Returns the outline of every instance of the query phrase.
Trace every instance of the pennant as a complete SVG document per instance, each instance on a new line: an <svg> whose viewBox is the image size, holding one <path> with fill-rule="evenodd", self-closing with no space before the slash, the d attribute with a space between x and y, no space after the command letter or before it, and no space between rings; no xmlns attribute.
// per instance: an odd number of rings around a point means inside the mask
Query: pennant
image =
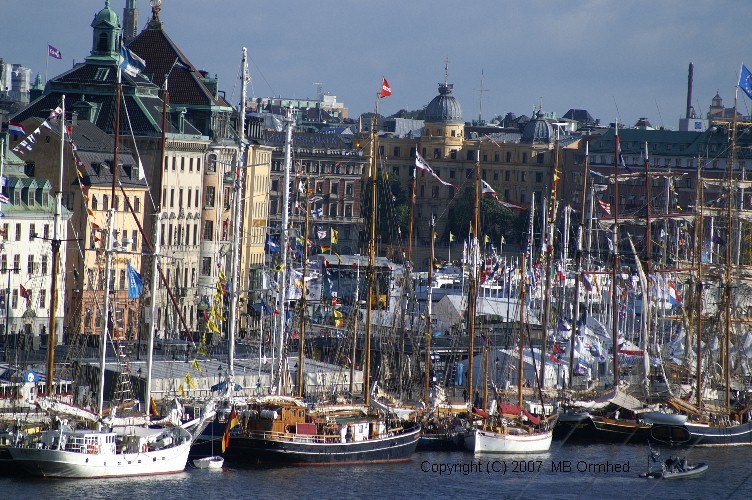
<svg viewBox="0 0 752 500"><path fill-rule="evenodd" d="M48 118L48 120L52 120L56 118L58 115L62 113L62 108L59 106L52 110Z"/></svg>
<svg viewBox="0 0 752 500"><path fill-rule="evenodd" d="M450 183L443 181L433 170L421 155L416 151L415 164L416 168L429 173L431 176L443 185L451 187L458 191L460 191L458 187Z"/></svg>
<svg viewBox="0 0 752 500"><path fill-rule="evenodd" d="M600 206L604 211L607 215L611 216L611 204L606 202L602 199L598 199L598 202Z"/></svg>
<svg viewBox="0 0 752 500"><path fill-rule="evenodd" d="M193 362L192 363L192 367L198 371L199 372L201 372L201 366L198 360L194 358Z"/></svg>
<svg viewBox="0 0 752 500"><path fill-rule="evenodd" d="M449 241L452 242L453 242L455 238L453 234L450 231L449 236Z"/></svg>
<svg viewBox="0 0 752 500"><path fill-rule="evenodd" d="M391 88L385 77L383 77L379 94L379 98L383 98L386 97L391 96L392 92Z"/></svg>
<svg viewBox="0 0 752 500"><path fill-rule="evenodd" d="M184 378L184 380L186 384L189 388L194 388L195 390L196 385L193 379L190 374L191 373L187 373Z"/></svg>
<svg viewBox="0 0 752 500"><path fill-rule="evenodd" d="M331 244L333 245L338 243L338 231L332 228L331 229Z"/></svg>

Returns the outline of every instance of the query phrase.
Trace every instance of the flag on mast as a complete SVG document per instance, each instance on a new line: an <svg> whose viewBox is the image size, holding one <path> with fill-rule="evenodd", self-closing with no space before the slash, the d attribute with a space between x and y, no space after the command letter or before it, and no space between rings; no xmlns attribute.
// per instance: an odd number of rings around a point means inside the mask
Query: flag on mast
<svg viewBox="0 0 752 500"><path fill-rule="evenodd" d="M415 164L416 168L428 173L435 179L443 185L452 187L456 190L459 191L458 187L441 179L433 170L421 155L416 150Z"/></svg>
<svg viewBox="0 0 752 500"><path fill-rule="evenodd" d="M51 45L48 44L48 56L57 59L62 59L62 55L60 51L56 48Z"/></svg>
<svg viewBox="0 0 752 500"><path fill-rule="evenodd" d="M738 86L752 99L752 72L742 63L740 78Z"/></svg>
<svg viewBox="0 0 752 500"><path fill-rule="evenodd" d="M379 98L383 98L386 97L391 96L392 92L391 88L388 82L385 77L382 77L382 82L379 94Z"/></svg>

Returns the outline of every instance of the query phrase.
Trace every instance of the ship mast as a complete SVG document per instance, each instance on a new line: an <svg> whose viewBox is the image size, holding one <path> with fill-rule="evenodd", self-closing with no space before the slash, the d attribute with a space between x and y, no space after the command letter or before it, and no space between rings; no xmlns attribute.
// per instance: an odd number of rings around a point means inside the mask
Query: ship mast
<svg viewBox="0 0 752 500"><path fill-rule="evenodd" d="M618 389L619 378L618 345L618 306L617 281L619 262L619 245L618 237L619 231L618 218L619 196L618 168L619 164L620 146L618 134L618 120L615 124L615 145L614 168L614 197L613 204L614 222L612 238L613 255L612 274L611 293L612 297L612 327L613 359L613 374L614 378L613 385L615 389Z"/></svg>
<svg viewBox="0 0 752 500"><path fill-rule="evenodd" d="M479 222L480 190L480 142L476 151L475 176L475 185L474 210L472 222L472 238L470 243L471 255L469 259L470 262L467 319L469 341L468 358L468 395L475 404L474 391L474 381L473 379L475 322L477 293L477 284L476 273L478 248Z"/></svg>
<svg viewBox="0 0 752 500"><path fill-rule="evenodd" d="M363 391L364 403L367 407L370 402L370 353L372 309L374 305L375 294L374 292L375 272L374 268L376 237L377 181L377 156L378 98L376 102L376 112L372 118L371 129L370 154L371 208L370 233L368 251L367 284L366 322L365 329L363 375Z"/></svg>
<svg viewBox="0 0 752 500"><path fill-rule="evenodd" d="M305 193L305 212L303 252L303 273L301 287L300 314L300 328L298 354L298 396L302 398L304 395L304 366L305 326L306 305L307 291L306 278L308 270L308 247L309 217L310 213L309 204L309 199L311 191L310 184L306 178Z"/></svg>
<svg viewBox="0 0 752 500"><path fill-rule="evenodd" d="M285 135L284 158L283 205L280 247L281 260L278 281L278 308L284 312L287 298L287 250L289 242L289 211L290 177L291 165L293 121L292 108L289 108L285 120L286 131ZM281 394L283 381L283 370L286 370L286 358L284 354L285 336L285 313L279 319L278 331L279 341L279 365L277 394Z"/></svg>
<svg viewBox="0 0 752 500"><path fill-rule="evenodd" d="M587 195L589 172L589 145L586 141L585 146L584 173L582 196L583 196L581 214L577 235L577 241L575 287L575 296L573 320L571 327L568 381L569 387L571 390L573 386L574 366L574 356L576 335L578 332L578 327L580 312L580 284L582 279L583 267L583 234L585 222L585 206Z"/></svg>
<svg viewBox="0 0 752 500"><path fill-rule="evenodd" d="M246 86L248 79L247 56L247 48L243 46L241 65L242 70L241 81L241 96L239 110L238 143L239 149L237 159L237 165L235 170L233 240L231 267L231 277L230 304L228 334L228 372L229 377L228 394L231 393L234 383L234 370L235 342L238 319L237 315L239 291L238 286L238 276L240 272L239 258L241 254L239 250L242 230L243 184L241 173L241 169L245 167L245 114Z"/></svg>
<svg viewBox="0 0 752 500"><path fill-rule="evenodd" d="M435 220L432 215L429 234L430 242L430 250L428 276L427 301L426 304L426 341L425 364L425 399L426 405L430 405L430 392L431 370L431 354L432 326L431 318L432 310L432 287L433 271L434 251L435 229Z"/></svg>
<svg viewBox="0 0 752 500"><path fill-rule="evenodd" d="M56 195L53 228L53 235L51 243L51 275L50 308L48 334L48 349L45 393L46 397L51 397L53 392L54 363L56 340L56 315L58 300L57 285L59 269L59 253L61 241L59 237L58 230L62 208L65 131L65 94L61 98L60 129L60 156L59 189Z"/></svg>
<svg viewBox="0 0 752 500"><path fill-rule="evenodd" d="M403 288L410 282L410 276L412 269L412 252L413 232L415 213L415 203L417 172L417 165L414 165L412 171L410 198L410 217L408 223L408 238L407 253L405 263L405 276ZM406 311L408 307L407 294L403 294L405 302L401 312L400 352L399 385L400 397L402 397L404 386L403 378L406 367L405 356ZM416 144L416 160L418 152L418 144ZM427 286L430 287L430 278Z"/></svg>

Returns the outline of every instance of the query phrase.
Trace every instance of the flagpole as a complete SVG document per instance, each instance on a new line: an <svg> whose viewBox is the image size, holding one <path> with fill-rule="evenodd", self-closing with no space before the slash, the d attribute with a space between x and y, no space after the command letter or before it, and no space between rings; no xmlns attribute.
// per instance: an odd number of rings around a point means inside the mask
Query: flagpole
<svg viewBox="0 0 752 500"><path fill-rule="evenodd" d="M148 415L151 407L152 372L153 358L153 349L156 332L156 300L158 273L158 260L160 251L161 231L161 213L158 211L155 215L155 230L154 249L152 261L151 286L151 300L150 307L151 321L148 340L147 349L146 382L144 400L145 409Z"/></svg>
<svg viewBox="0 0 752 500"><path fill-rule="evenodd" d="M45 66L45 84L47 83L48 79L48 73L49 53L49 42L48 45L48 52L45 58L46 63Z"/></svg>

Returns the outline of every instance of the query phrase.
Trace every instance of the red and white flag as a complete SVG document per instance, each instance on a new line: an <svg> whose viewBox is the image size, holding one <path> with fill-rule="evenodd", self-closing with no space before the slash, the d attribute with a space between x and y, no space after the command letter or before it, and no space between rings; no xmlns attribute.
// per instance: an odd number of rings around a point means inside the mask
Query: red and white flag
<svg viewBox="0 0 752 500"><path fill-rule="evenodd" d="M611 216L611 204L610 204L606 202L601 199L598 199L599 204L604 211L605 211L607 215Z"/></svg>
<svg viewBox="0 0 752 500"><path fill-rule="evenodd" d="M381 98L390 96L392 93L391 87L385 77L383 77L381 87L379 94L380 99Z"/></svg>
<svg viewBox="0 0 752 500"><path fill-rule="evenodd" d="M48 44L48 56L57 59L62 59L62 56L60 51L56 48L51 45Z"/></svg>

